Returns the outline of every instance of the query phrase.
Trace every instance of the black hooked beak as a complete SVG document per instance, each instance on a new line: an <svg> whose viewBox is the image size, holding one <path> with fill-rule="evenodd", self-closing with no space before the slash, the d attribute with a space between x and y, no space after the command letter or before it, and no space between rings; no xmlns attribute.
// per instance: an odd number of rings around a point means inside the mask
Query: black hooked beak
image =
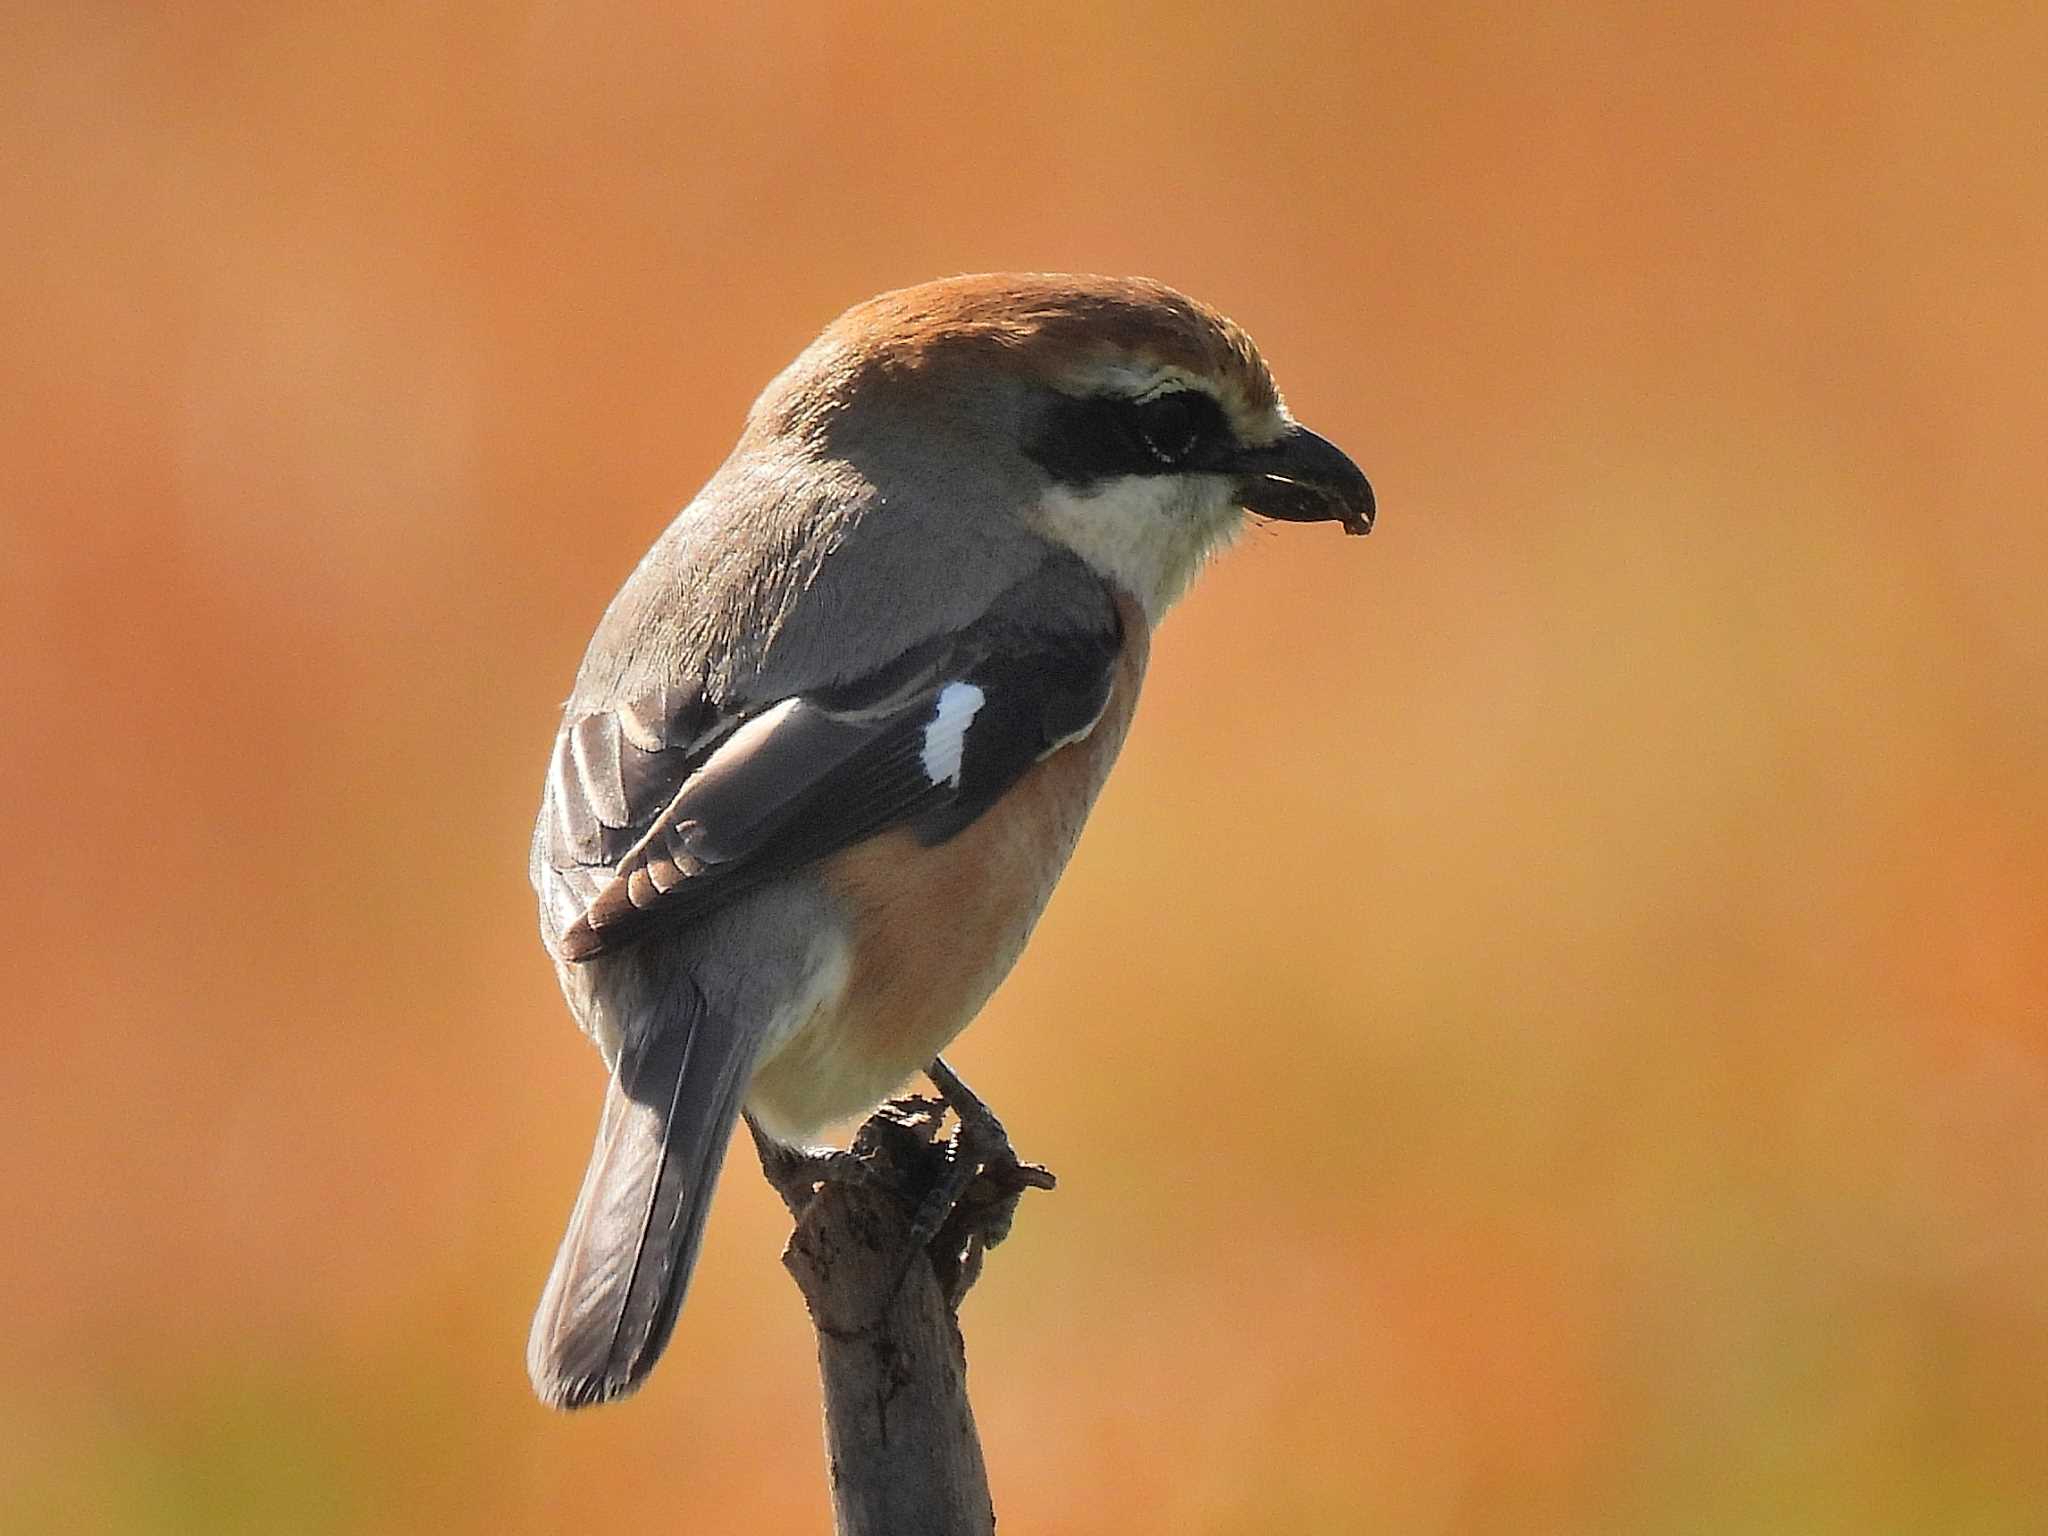
<svg viewBox="0 0 2048 1536"><path fill-rule="evenodd" d="M1338 520L1348 534L1364 535L1372 530L1376 514L1375 498L1367 478L1343 452L1323 437L1298 425L1291 425L1284 435L1266 447L1246 450L1237 455L1233 466L1239 475L1238 504L1251 513L1267 518L1300 522Z"/></svg>

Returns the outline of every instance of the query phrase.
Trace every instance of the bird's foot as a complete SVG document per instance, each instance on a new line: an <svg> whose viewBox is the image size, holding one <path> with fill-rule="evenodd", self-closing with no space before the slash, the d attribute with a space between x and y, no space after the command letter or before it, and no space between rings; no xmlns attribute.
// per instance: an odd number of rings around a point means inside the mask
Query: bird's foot
<svg viewBox="0 0 2048 1536"><path fill-rule="evenodd" d="M999 1119L942 1059L935 1059L927 1071L945 1109L951 1109L957 1123L943 1144L941 1174L920 1200L912 1225L913 1244L927 1251L948 1302L955 1307L980 1276L986 1251L1008 1236L1020 1198L1026 1189L1052 1189L1057 1181L1046 1167L1019 1160ZM926 1099L900 1102L940 1107Z"/></svg>
<svg viewBox="0 0 2048 1536"><path fill-rule="evenodd" d="M868 1170L857 1155L836 1148L791 1146L778 1141L763 1131L750 1113L745 1116L766 1179L779 1195L793 1218L800 1219L819 1189L824 1183L862 1183L869 1177Z"/></svg>
<svg viewBox="0 0 2048 1536"><path fill-rule="evenodd" d="M908 1211L909 1225L901 1245L889 1244L900 1266L884 1294L895 1295L921 1256L929 1263L947 1304L954 1309L980 1276L987 1250L1007 1237L1024 1190L1054 1188L1055 1178L1045 1167L1018 1159L998 1118L943 1062L936 1059L927 1071L939 1096L905 1095L882 1104L857 1130L850 1151L786 1146L764 1133L749 1114L746 1119L765 1175L797 1221L799 1245L807 1228L844 1222L849 1211L877 1197ZM844 1190L854 1203L823 1200L826 1185Z"/></svg>

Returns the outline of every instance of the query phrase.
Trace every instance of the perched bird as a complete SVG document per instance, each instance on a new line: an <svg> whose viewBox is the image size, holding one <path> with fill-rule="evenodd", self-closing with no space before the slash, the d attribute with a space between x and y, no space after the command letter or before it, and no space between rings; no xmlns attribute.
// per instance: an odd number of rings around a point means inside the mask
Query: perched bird
<svg viewBox="0 0 2048 1536"><path fill-rule="evenodd" d="M642 559L597 625L556 737L530 859L543 933L569 1004L612 1070L596 1146L530 1334L528 1369L540 1398L564 1408L617 1398L640 1384L672 1331L725 1150L743 1107L767 1137L798 1144L828 1123L872 1108L965 1028L1019 956L1126 734L1156 624L1246 514L1370 531L1375 508L1368 481L1341 451L1291 418L1251 338L1221 314L1154 281L1034 274L952 278L877 296L835 320L759 397L730 456Z"/></svg>

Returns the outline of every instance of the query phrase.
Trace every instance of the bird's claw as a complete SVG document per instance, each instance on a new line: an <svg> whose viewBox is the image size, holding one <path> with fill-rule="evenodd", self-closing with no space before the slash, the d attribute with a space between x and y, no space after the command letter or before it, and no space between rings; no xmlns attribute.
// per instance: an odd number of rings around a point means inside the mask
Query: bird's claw
<svg viewBox="0 0 2048 1536"><path fill-rule="evenodd" d="M912 1224L912 1242L927 1251L949 1303L956 1306L978 1278L987 1252L1009 1234L1018 1202L1026 1189L1052 1189L1057 1181L1046 1167L1019 1160L999 1119L940 1058L926 1071L957 1123L943 1145L943 1172L922 1198Z"/></svg>
<svg viewBox="0 0 2048 1536"><path fill-rule="evenodd" d="M878 1187L912 1207L899 1285L921 1253L927 1258L949 1306L956 1307L981 1274L986 1251L1008 1236L1019 1200L1026 1189L1052 1189L1056 1181L1049 1169L1018 1159L1000 1121L942 1060L935 1060L927 1072L939 1096L907 1095L885 1102L858 1128L850 1151L786 1146L764 1133L751 1115L745 1116L765 1175L801 1227L823 1185ZM941 1134L950 1110L955 1124Z"/></svg>

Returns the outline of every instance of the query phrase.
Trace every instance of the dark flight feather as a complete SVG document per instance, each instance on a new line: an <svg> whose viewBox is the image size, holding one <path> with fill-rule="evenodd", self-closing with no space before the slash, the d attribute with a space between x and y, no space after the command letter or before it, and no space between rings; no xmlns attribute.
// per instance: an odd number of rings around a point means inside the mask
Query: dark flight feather
<svg viewBox="0 0 2048 1536"><path fill-rule="evenodd" d="M640 1035L622 1043L586 1176L533 1323L528 1350L528 1371L538 1395L552 1406L572 1408L617 1398L636 1388L667 1343L683 1298L726 1147L752 1065L755 1036L711 1012L694 987L682 982Z"/></svg>

